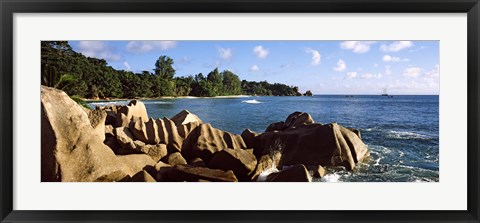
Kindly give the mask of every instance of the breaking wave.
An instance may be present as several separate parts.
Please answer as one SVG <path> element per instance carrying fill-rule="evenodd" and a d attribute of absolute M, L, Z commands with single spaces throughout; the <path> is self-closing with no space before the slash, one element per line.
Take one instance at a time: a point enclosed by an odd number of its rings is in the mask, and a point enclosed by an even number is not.
<path fill-rule="evenodd" d="M 338 182 L 341 180 L 339 180 L 341 176 L 339 175 L 341 174 L 333 173 L 329 173 L 331 174 L 327 174 L 319 179 L 321 180 L 319 181 L 324 182 Z"/>
<path fill-rule="evenodd" d="M 267 178 L 267 176 L 271 174 L 271 173 L 275 173 L 280 171 L 276 168 L 274 167 L 270 167 L 272 168 L 267 169 L 260 173 L 257 179 L 258 182 L 265 182 Z"/>
<path fill-rule="evenodd" d="M 405 131 L 395 131 L 391 130 L 387 132 L 387 137 L 397 139 L 430 139 L 430 137 L 426 135 L 424 135 L 417 133 Z"/>

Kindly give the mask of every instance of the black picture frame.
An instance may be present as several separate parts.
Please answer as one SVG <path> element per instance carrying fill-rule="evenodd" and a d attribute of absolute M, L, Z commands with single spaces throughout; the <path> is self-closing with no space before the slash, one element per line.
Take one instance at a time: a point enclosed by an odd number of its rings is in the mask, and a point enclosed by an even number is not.
<path fill-rule="evenodd" d="M 1 20 L 1 38 L 0 47 L 2 54 L 0 63 L 1 105 L 0 166 L 0 218 L 2 222 L 74 222 L 181 222 L 328 222 L 362 222 L 385 221 L 412 222 L 479 222 L 479 146 L 479 77 L 480 72 L 479 65 L 479 24 L 480 5 L 478 0 L 339 0 L 335 1 L 327 0 L 232 0 L 228 1 L 212 0 L 90 0 L 83 1 L 52 0 L 0 0 Z M 467 13 L 468 27 L 468 129 L 468 202 L 466 211 L 299 211 L 136 211 L 29 211 L 13 210 L 13 138 L 13 117 L 15 113 L 13 107 L 13 13 L 82 13 L 80 12 L 99 13 L 156 13 L 160 12 L 193 13 L 322 13 Z"/>

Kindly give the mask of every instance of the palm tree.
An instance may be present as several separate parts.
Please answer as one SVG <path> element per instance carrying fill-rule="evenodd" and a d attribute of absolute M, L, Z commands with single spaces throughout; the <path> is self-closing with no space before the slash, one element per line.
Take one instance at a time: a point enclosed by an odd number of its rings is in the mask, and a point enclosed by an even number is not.
<path fill-rule="evenodd" d="M 60 76 L 54 67 L 49 67 L 45 69 L 43 69 L 42 76 L 41 84 L 46 86 L 55 88 L 63 91 L 68 87 L 75 83 L 77 79 L 73 75 L 69 74 L 61 74 Z M 70 98 L 76 102 L 78 104 L 86 108 L 88 108 L 86 102 L 81 99 L 82 98 L 76 95 L 70 96 Z"/>
<path fill-rule="evenodd" d="M 43 70 L 42 75 L 42 85 L 55 88 L 61 90 L 63 90 L 76 82 L 76 77 L 70 74 L 59 74 L 54 67 L 47 67 L 49 68 Z"/>

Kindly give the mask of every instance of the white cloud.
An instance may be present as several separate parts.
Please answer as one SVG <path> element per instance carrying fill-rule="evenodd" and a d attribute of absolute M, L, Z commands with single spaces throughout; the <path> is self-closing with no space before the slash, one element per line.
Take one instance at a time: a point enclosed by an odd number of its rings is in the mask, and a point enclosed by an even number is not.
<path fill-rule="evenodd" d="M 121 60 L 121 56 L 112 52 L 112 49 L 103 41 L 79 41 L 79 52 L 88 57 L 92 57 L 99 58 L 111 61 L 117 61 Z"/>
<path fill-rule="evenodd" d="M 396 41 L 388 45 L 386 44 L 382 44 L 380 48 L 380 50 L 384 51 L 385 52 L 397 52 L 404 49 L 412 47 L 414 45 L 413 42 L 409 41 Z"/>
<path fill-rule="evenodd" d="M 379 66 L 379 64 L 375 64 L 372 66 L 377 67 Z"/>
<path fill-rule="evenodd" d="M 421 68 L 417 67 L 409 67 L 405 69 L 404 68 L 403 74 L 405 77 L 414 78 L 418 77 L 421 74 L 422 70 Z"/>
<path fill-rule="evenodd" d="M 369 79 L 376 78 L 378 79 L 382 77 L 382 74 L 381 73 L 375 74 L 370 73 L 366 73 L 360 76 L 362 77 L 360 78 L 365 79 Z"/>
<path fill-rule="evenodd" d="M 307 48 L 305 52 L 311 54 L 312 58 L 311 64 L 314 66 L 319 65 L 321 61 L 321 53 L 320 55 L 319 51 L 309 48 Z"/>
<path fill-rule="evenodd" d="M 345 70 L 346 68 L 346 63 L 342 60 L 341 59 L 337 62 L 337 66 L 332 68 L 334 69 L 333 70 L 340 72 Z"/>
<path fill-rule="evenodd" d="M 126 49 L 126 51 L 133 53 L 145 53 L 156 50 L 167 50 L 176 47 L 177 42 L 175 41 L 131 41 L 127 44 Z"/>
<path fill-rule="evenodd" d="M 422 46 L 416 49 L 412 49 L 408 51 L 410 52 L 416 52 L 426 49 L 426 47 L 424 46 Z"/>
<path fill-rule="evenodd" d="M 253 48 L 253 50 L 254 54 L 258 57 L 262 59 L 265 59 L 269 54 L 269 50 L 260 45 Z"/>
<path fill-rule="evenodd" d="M 229 60 L 233 56 L 231 48 L 224 48 L 218 47 L 218 50 L 220 58 L 224 59 L 225 60 Z"/>
<path fill-rule="evenodd" d="M 407 82 L 402 82 L 398 80 L 397 79 L 394 83 L 390 83 L 386 86 L 389 90 L 391 89 L 395 91 L 402 92 L 402 93 L 415 94 L 421 93 L 422 94 L 428 93 L 429 94 L 438 94 L 439 92 L 439 88 L 438 81 L 423 81 L 420 79 L 416 79 L 418 80 L 411 80 Z"/>
<path fill-rule="evenodd" d="M 429 78 L 439 77 L 439 65 L 437 64 L 434 69 L 426 72 L 425 75 L 428 79 Z"/>
<path fill-rule="evenodd" d="M 357 76 L 357 72 L 349 72 L 346 74 L 346 78 L 349 79 L 355 78 Z"/>
<path fill-rule="evenodd" d="M 401 57 L 396 57 L 388 55 L 384 55 L 382 58 L 383 61 L 386 62 L 395 62 L 404 61 L 406 62 L 410 60 L 405 58 L 403 59 L 399 58 Z"/>
<path fill-rule="evenodd" d="M 250 67 L 249 71 L 254 72 L 258 71 L 261 69 L 256 65 L 254 65 Z"/>
<path fill-rule="evenodd" d="M 178 63 L 181 64 L 186 65 L 191 64 L 189 63 L 193 60 L 192 59 L 186 56 L 185 56 L 181 58 L 180 58 Z"/>
<path fill-rule="evenodd" d="M 370 45 L 371 45 L 377 42 L 374 41 L 343 41 L 340 45 L 341 48 L 343 49 L 347 49 L 351 50 L 356 53 L 365 53 L 369 51 L 370 49 Z"/>
<path fill-rule="evenodd" d="M 130 71 L 131 69 L 131 68 L 128 62 L 126 61 L 125 60 L 123 64 L 127 71 Z"/>
<path fill-rule="evenodd" d="M 385 67 L 385 72 L 384 70 L 385 75 L 391 75 L 392 74 L 391 67 L 392 66 L 388 65 L 386 66 Z"/>

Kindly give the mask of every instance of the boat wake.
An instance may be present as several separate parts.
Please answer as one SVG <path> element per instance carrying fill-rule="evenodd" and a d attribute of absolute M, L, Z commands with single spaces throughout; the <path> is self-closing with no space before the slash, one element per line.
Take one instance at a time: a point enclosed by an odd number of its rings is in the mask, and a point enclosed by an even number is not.
<path fill-rule="evenodd" d="M 254 99 L 250 100 L 243 100 L 242 103 L 255 104 L 259 104 L 264 102 L 262 102 L 258 101 Z"/>

